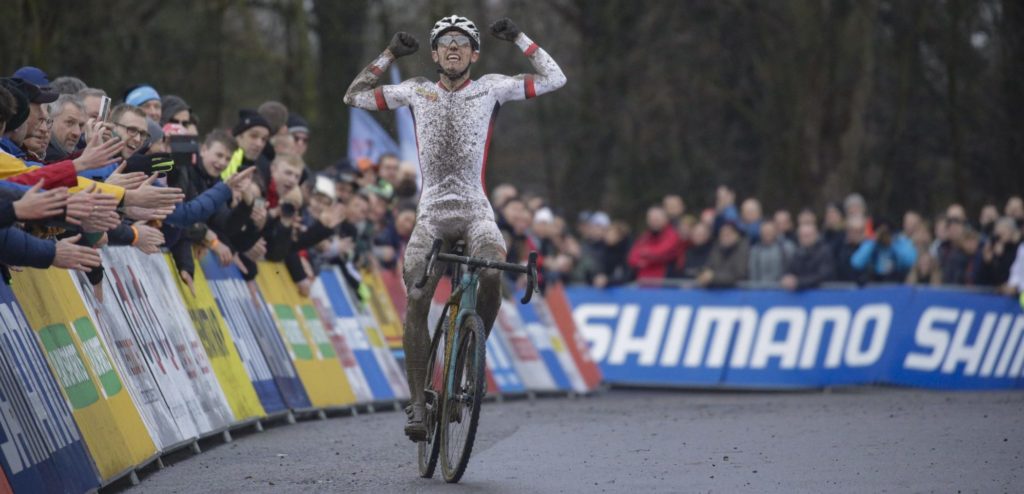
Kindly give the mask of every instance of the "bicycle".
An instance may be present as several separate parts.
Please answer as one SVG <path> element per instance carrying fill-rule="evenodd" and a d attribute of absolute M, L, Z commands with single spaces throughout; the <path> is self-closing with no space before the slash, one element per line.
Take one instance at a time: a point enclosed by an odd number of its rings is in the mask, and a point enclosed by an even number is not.
<path fill-rule="evenodd" d="M 457 483 L 465 472 L 474 442 L 482 401 L 486 392 L 485 345 L 486 335 L 483 321 L 476 311 L 477 289 L 480 269 L 496 269 L 527 274 L 528 285 L 521 303 L 528 304 L 537 285 L 536 264 L 537 252 L 531 252 L 526 266 L 460 255 L 465 244 L 460 240 L 450 253 L 441 253 L 442 240 L 435 240 L 423 274 L 416 284 L 417 289 L 424 287 L 436 261 L 450 263 L 453 269 L 450 274 L 452 292 L 443 309 L 432 337 L 425 384 L 425 420 L 428 432 L 427 440 L 418 444 L 418 464 L 421 477 L 432 478 L 440 455 L 443 477 L 447 483 Z M 441 362 L 438 366 L 439 351 L 443 349 Z"/>

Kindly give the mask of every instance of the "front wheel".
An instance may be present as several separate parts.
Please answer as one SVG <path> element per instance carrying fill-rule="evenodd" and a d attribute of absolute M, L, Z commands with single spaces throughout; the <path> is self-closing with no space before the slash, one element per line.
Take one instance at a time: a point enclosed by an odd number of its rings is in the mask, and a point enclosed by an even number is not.
<path fill-rule="evenodd" d="M 444 348 L 444 337 L 447 328 L 449 307 L 447 304 L 438 321 L 432 339 L 430 352 L 426 369 L 425 384 L 425 393 L 426 423 L 428 431 L 427 440 L 418 443 L 418 464 L 420 476 L 424 478 L 432 478 L 436 467 L 440 448 L 440 423 L 438 419 L 440 415 L 443 376 Z"/>
<path fill-rule="evenodd" d="M 455 338 L 453 351 L 445 372 L 444 383 L 448 391 L 442 400 L 443 406 L 438 420 L 441 430 L 441 456 L 442 470 L 445 480 L 450 483 L 457 483 L 464 473 L 470 457 L 475 437 L 486 380 L 485 357 L 485 333 L 482 319 L 477 314 L 467 314 L 463 320 Z"/>

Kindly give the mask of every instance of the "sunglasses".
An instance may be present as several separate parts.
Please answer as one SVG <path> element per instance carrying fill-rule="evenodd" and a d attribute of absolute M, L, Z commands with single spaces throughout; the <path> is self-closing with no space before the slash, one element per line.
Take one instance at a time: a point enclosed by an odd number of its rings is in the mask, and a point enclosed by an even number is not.
<path fill-rule="evenodd" d="M 183 120 L 179 120 L 172 118 L 167 121 L 170 123 L 177 124 L 182 126 L 186 126 L 191 125 L 192 121 L 188 119 Z"/>
<path fill-rule="evenodd" d="M 448 46 L 453 42 L 459 47 L 465 47 L 470 45 L 471 41 L 467 36 L 459 34 L 447 34 L 449 35 L 444 35 L 437 39 L 437 44 L 444 46 Z"/>

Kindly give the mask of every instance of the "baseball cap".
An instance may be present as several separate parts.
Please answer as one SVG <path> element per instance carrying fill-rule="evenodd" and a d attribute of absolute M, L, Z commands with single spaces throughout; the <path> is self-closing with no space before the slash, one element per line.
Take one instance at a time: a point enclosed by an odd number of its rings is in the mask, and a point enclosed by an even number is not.
<path fill-rule="evenodd" d="M 31 103 L 50 103 L 56 100 L 60 95 L 52 89 L 46 73 L 37 67 L 29 66 L 24 66 L 15 71 L 12 77 L 20 79 L 34 85 L 38 90 L 35 94 L 27 95 Z"/>

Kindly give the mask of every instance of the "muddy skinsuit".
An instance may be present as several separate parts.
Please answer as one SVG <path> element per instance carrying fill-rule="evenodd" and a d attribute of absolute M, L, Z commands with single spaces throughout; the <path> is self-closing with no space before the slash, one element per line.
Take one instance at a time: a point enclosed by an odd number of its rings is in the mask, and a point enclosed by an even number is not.
<path fill-rule="evenodd" d="M 409 105 L 413 113 L 422 178 L 422 191 L 418 208 L 416 224 L 405 252 L 403 273 L 408 295 L 404 334 L 404 346 L 408 379 L 413 402 L 422 405 L 424 376 L 430 343 L 427 321 L 431 298 L 442 271 L 436 269 L 423 289 L 413 286 L 423 272 L 434 239 L 443 239 L 447 250 L 460 238 L 466 241 L 468 255 L 505 261 L 505 243 L 496 225 L 491 207 L 483 187 L 483 174 L 492 131 L 500 106 L 507 101 L 527 99 L 556 89 L 565 84 L 565 77 L 556 63 L 523 33 L 514 42 L 527 56 L 538 73 L 513 77 L 491 74 L 474 81 L 469 79 L 454 91 L 449 91 L 439 82 L 432 82 L 424 78 L 414 78 L 397 85 L 374 86 L 393 60 L 387 51 L 360 74 L 349 89 L 346 99 L 347 104 L 368 110 L 390 110 Z M 478 311 L 489 332 L 500 306 L 500 277 L 498 271 L 488 270 L 482 273 L 478 294 Z"/>

